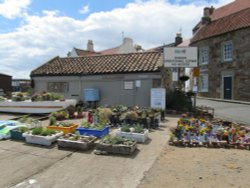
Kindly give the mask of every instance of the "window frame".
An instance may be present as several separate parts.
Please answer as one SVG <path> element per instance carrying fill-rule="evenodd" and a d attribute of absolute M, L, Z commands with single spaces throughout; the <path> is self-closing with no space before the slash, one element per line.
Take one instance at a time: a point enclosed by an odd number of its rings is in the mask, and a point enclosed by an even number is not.
<path fill-rule="evenodd" d="M 200 83 L 199 86 L 200 86 L 199 89 L 200 92 L 209 92 L 209 74 L 208 73 L 204 73 L 200 75 L 199 82 Z M 204 88 L 206 87 L 202 87 L 206 84 L 201 84 L 203 83 L 202 78 L 203 80 L 202 76 L 203 77 L 206 76 L 207 77 L 207 81 L 206 86 L 208 87 Z"/>
<path fill-rule="evenodd" d="M 229 40 L 231 41 L 226 41 L 222 43 L 222 56 L 223 62 L 229 62 L 233 60 L 233 52 L 234 48 L 233 45 L 233 41 Z M 228 47 L 229 43 L 231 45 L 231 49 L 229 48 Z M 230 55 L 231 55 L 229 58 L 229 50 L 231 50 Z M 227 47 L 229 49 L 226 49 L 226 45 Z"/>
<path fill-rule="evenodd" d="M 47 85 L 47 91 L 50 92 L 61 93 L 65 93 L 69 91 L 69 83 L 67 82 L 48 82 Z M 58 89 L 55 89 L 56 84 L 58 87 Z M 49 86 L 52 84 L 53 84 L 53 86 Z M 51 89 L 52 88 L 54 89 Z"/>
<path fill-rule="evenodd" d="M 205 65 L 209 64 L 209 47 L 201 47 L 199 50 L 199 64 L 201 65 Z M 207 61 L 202 61 L 203 57 L 204 57 L 204 53 L 202 52 L 206 51 L 207 53 Z"/>

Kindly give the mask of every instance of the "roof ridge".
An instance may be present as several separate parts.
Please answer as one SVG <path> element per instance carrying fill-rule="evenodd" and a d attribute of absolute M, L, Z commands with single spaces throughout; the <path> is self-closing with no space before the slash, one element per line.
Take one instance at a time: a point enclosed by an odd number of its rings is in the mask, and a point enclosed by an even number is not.
<path fill-rule="evenodd" d="M 72 57 L 62 57 L 64 58 L 57 57 L 58 59 L 54 58 L 31 72 L 31 77 L 38 76 L 48 76 L 52 75 L 56 76 L 65 75 L 85 75 L 106 74 L 125 73 L 148 72 L 152 72 L 159 71 L 160 62 L 161 62 L 160 58 L 162 58 L 162 53 L 158 52 L 138 52 L 136 53 L 118 54 L 106 55 L 94 56 Z"/>
<path fill-rule="evenodd" d="M 111 54 L 99 54 L 88 56 L 89 55 L 84 56 L 72 57 L 58 57 L 61 59 L 74 59 L 89 58 L 94 57 L 98 57 L 102 56 L 100 57 L 111 56 L 121 56 L 133 54 L 139 54 L 154 53 L 159 53 L 161 52 L 153 51 L 146 51 L 144 52 L 133 52 L 127 53 Z"/>
<path fill-rule="evenodd" d="M 213 37 L 221 35 L 225 33 L 233 32 L 234 31 L 245 28 L 250 27 L 250 20 L 245 18 L 244 20 L 245 22 L 244 23 L 240 22 L 235 23 L 237 20 L 238 22 L 242 15 L 243 14 L 250 14 L 250 7 L 249 7 L 239 11 L 212 21 L 212 22 L 206 25 L 203 25 L 195 34 L 192 38 L 191 40 L 191 44 L 194 43 Z M 218 25 L 224 24 L 228 21 L 229 18 L 232 21 L 226 25 L 228 26 L 224 28 L 222 28 L 219 32 L 218 30 Z M 217 30 L 215 30 L 211 31 L 211 27 L 215 27 L 215 26 L 216 24 Z M 210 34 L 208 34 L 209 32 L 210 30 Z M 234 24 L 233 26 L 231 25 Z M 212 31 L 212 35 L 211 33 Z"/>

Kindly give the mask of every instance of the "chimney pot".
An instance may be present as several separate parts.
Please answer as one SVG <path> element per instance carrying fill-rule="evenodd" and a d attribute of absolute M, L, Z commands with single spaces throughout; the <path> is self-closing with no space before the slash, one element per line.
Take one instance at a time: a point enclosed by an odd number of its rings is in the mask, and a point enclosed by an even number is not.
<path fill-rule="evenodd" d="M 175 46 L 177 46 L 183 42 L 182 36 L 181 33 L 177 32 L 179 33 L 176 33 L 175 42 Z"/>
<path fill-rule="evenodd" d="M 89 51 L 94 52 L 94 45 L 92 40 L 88 40 L 87 47 L 88 52 Z"/>

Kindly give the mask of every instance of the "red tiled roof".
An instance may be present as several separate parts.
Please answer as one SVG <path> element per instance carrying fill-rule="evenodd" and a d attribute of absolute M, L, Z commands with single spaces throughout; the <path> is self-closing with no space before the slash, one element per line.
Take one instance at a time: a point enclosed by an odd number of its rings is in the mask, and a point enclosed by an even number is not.
<path fill-rule="evenodd" d="M 200 28 L 194 36 L 191 41 L 192 43 L 212 37 L 216 36 L 233 31 L 240 29 L 247 28 L 245 27 L 250 27 L 250 8 L 246 8 L 248 9 L 245 9 L 230 15 L 216 20 Z M 240 1 L 242 1 L 241 0 L 237 0 Z"/>
<path fill-rule="evenodd" d="M 119 46 L 117 47 L 116 47 L 104 50 L 98 52 L 101 53 L 99 54 L 106 55 L 117 54 L 118 50 L 119 50 Z"/>
<path fill-rule="evenodd" d="M 145 52 L 143 53 L 136 53 L 122 54 L 108 55 L 90 56 L 63 58 L 56 57 L 48 62 L 39 67 L 31 72 L 31 76 L 52 76 L 73 75 L 82 75 L 105 74 L 125 73 L 142 72 L 154 72 L 159 71 L 159 68 L 162 64 L 162 54 L 157 52 Z"/>
<path fill-rule="evenodd" d="M 96 55 L 100 54 L 100 53 L 92 51 L 84 50 L 76 48 L 75 49 L 75 50 L 78 56 L 87 56 Z"/>
<path fill-rule="evenodd" d="M 219 8 L 215 9 L 211 16 L 210 16 L 212 21 L 222 18 L 235 13 L 242 10 L 250 7 L 250 0 L 235 0 L 235 1 L 224 6 Z"/>

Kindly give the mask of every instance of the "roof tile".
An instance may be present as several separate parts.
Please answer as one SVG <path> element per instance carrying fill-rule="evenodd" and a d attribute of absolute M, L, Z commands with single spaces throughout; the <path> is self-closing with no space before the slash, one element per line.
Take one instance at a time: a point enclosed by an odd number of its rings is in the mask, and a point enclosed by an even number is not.
<path fill-rule="evenodd" d="M 200 28 L 200 29 L 194 36 L 191 41 L 192 43 L 212 37 L 216 36 L 233 31 L 240 29 L 247 28 L 245 27 L 250 27 L 250 8 L 246 8 L 248 9 L 245 9 L 225 17 L 213 21 L 207 25 L 204 25 L 206 26 Z"/>
<path fill-rule="evenodd" d="M 104 74 L 115 73 L 138 72 L 154 72 L 159 70 L 159 66 L 161 66 L 162 57 L 162 53 L 156 52 L 145 52 L 143 53 L 136 53 L 120 54 L 108 55 L 90 56 L 61 58 L 59 57 L 54 58 L 31 72 L 31 76 L 47 76 L 68 75 L 81 75 Z"/>

